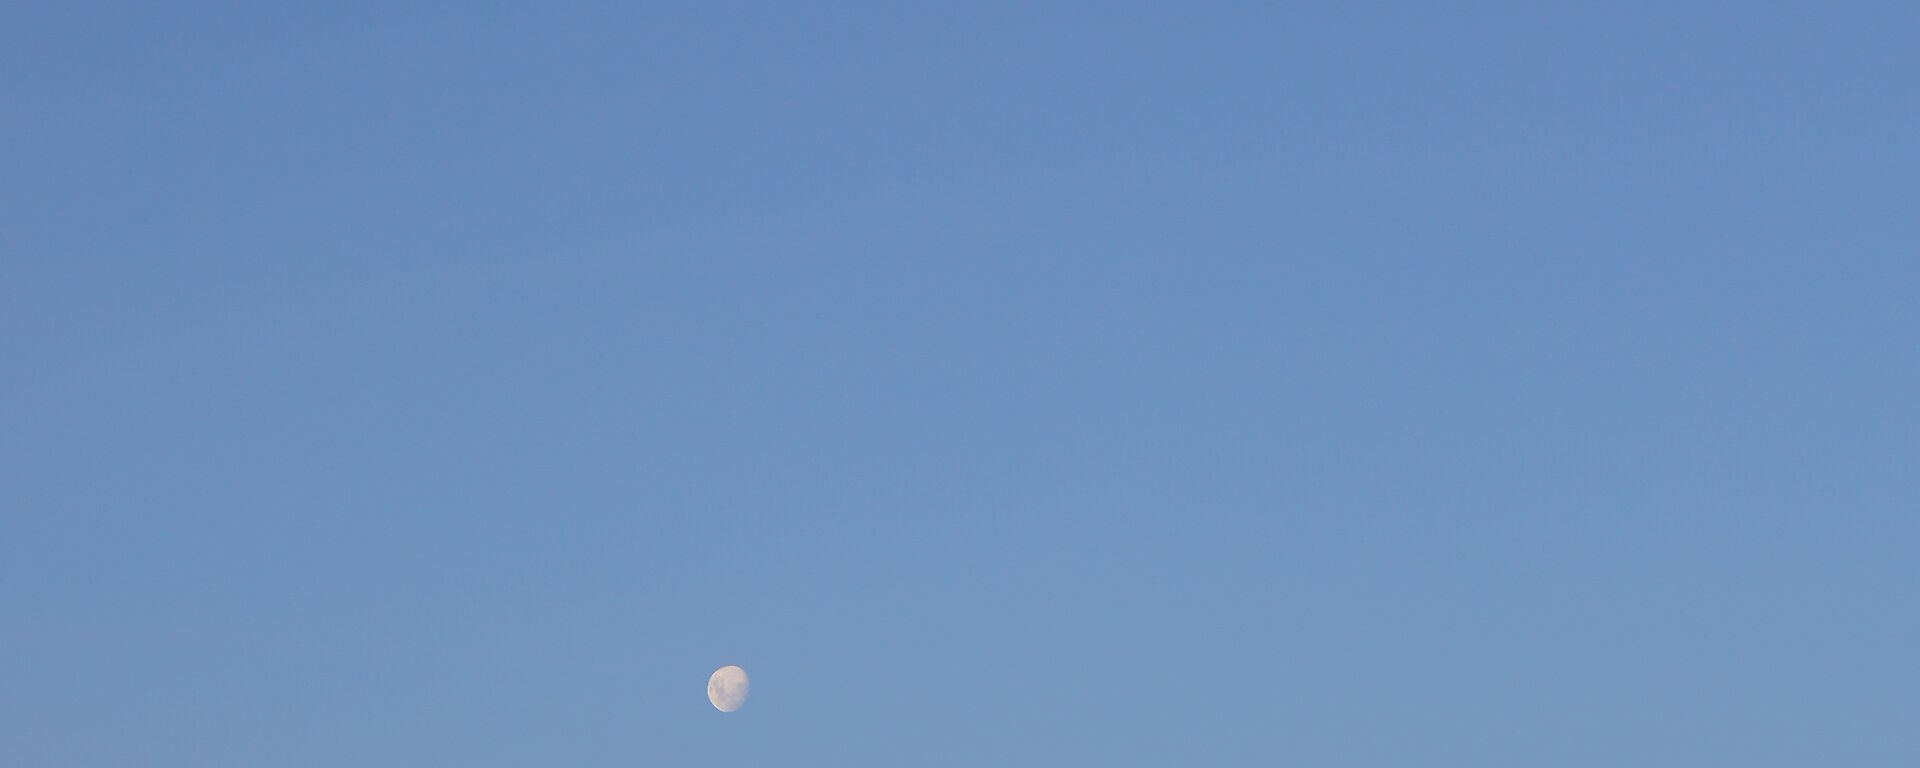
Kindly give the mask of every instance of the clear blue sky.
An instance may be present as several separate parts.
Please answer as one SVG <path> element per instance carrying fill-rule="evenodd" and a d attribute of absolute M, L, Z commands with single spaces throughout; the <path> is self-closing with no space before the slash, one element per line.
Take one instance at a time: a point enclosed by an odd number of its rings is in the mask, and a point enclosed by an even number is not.
<path fill-rule="evenodd" d="M 1920 763 L 1920 6 L 1909 2 L 1376 5 L 730 4 L 474 7 L 451 13 L 401 3 L 43 4 L 0 10 L 0 764 L 12 766 L 1890 766 Z M 753 674 L 753 698 L 731 716 L 704 701 L 707 673 L 731 662 Z"/>

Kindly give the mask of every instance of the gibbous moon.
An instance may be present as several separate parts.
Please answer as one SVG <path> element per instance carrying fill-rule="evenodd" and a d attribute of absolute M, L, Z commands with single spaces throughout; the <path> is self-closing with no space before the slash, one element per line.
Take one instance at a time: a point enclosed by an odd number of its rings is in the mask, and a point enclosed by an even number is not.
<path fill-rule="evenodd" d="M 709 680 L 707 690 L 708 698 L 714 707 L 723 712 L 734 712 L 742 706 L 749 692 L 749 682 L 747 674 L 740 666 L 728 665 L 720 668 L 713 672 Z"/>

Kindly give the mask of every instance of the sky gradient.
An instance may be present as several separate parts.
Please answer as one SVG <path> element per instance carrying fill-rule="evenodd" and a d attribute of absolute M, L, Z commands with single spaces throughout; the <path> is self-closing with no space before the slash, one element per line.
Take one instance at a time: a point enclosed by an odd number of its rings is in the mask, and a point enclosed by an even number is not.
<path fill-rule="evenodd" d="M 475 5 L 453 14 L 410 3 L 25 3 L 0 12 L 0 763 L 17 766 L 1888 766 L 1920 763 L 1920 4 L 1902 3 L 1319 4 L 719 4 Z M 724 663 L 747 668 L 754 695 L 733 715 L 706 703 L 705 678 Z"/>

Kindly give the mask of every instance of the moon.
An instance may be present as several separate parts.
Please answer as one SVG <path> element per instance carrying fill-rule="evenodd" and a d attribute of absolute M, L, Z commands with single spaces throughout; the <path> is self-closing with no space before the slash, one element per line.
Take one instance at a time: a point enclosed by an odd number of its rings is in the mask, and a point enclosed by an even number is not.
<path fill-rule="evenodd" d="M 729 665 L 718 668 L 710 677 L 707 688 L 708 697 L 713 706 L 722 712 L 734 712 L 742 706 L 749 693 L 749 681 L 745 670 L 736 665 Z"/>

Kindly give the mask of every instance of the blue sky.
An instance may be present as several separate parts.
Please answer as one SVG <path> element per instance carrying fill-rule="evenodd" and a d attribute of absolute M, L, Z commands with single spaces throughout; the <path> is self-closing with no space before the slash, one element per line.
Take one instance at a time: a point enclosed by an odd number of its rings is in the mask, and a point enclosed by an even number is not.
<path fill-rule="evenodd" d="M 1911 4 L 1672 3 L 1395 5 L 988 4 L 479 5 L 453 13 L 411 4 L 28 4 L 0 13 L 0 764 L 39 766 L 1909 765 L 1920 755 L 1920 180 L 1920 9 Z M 732 662 L 754 675 L 747 707 L 723 716 L 703 699 L 707 673 Z"/>

